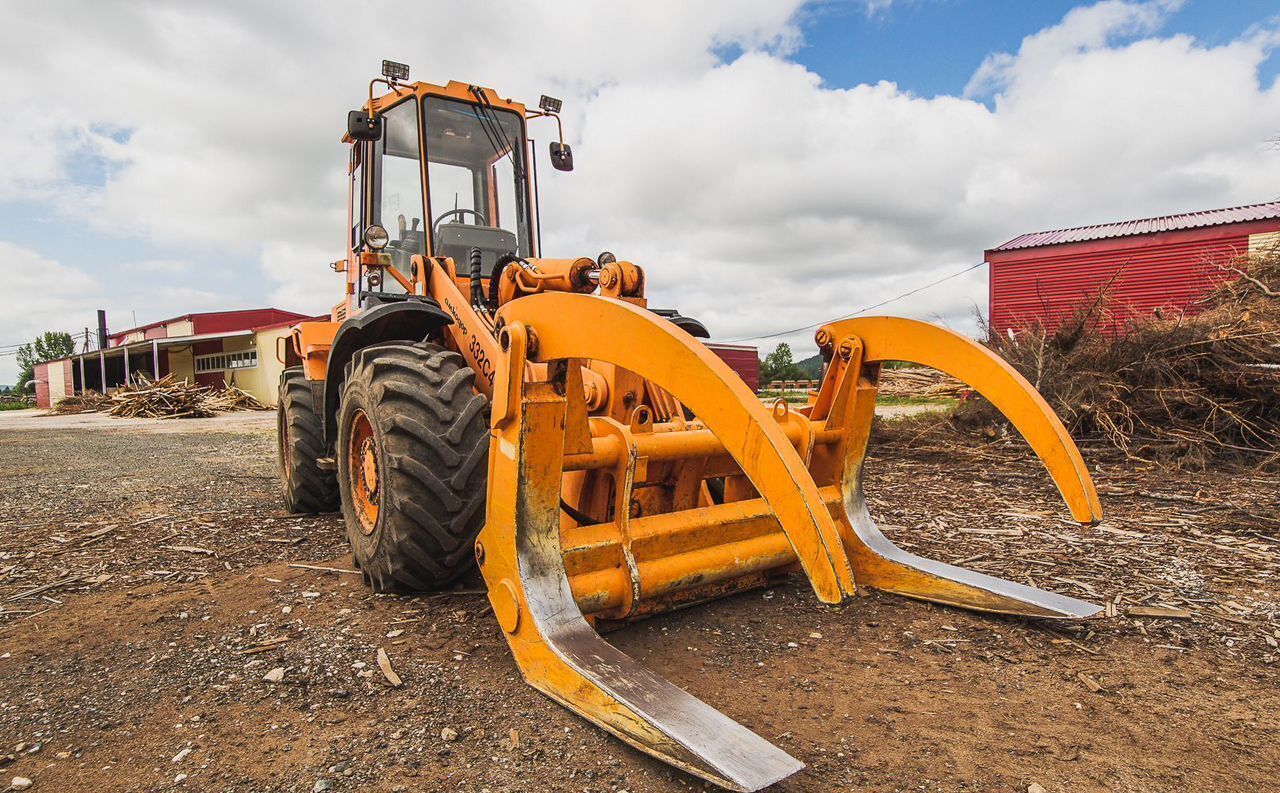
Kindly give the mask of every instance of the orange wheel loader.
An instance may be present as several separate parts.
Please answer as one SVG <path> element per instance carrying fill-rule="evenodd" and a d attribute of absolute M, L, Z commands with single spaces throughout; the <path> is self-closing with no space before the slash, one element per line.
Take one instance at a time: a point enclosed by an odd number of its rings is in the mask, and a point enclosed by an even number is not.
<path fill-rule="evenodd" d="M 544 96 L 537 111 L 475 85 L 408 83 L 408 67 L 384 61 L 384 77 L 370 82 L 368 103 L 348 115 L 348 217 L 344 256 L 330 266 L 345 277 L 345 294 L 328 321 L 304 321 L 291 331 L 279 400 L 279 452 L 285 504 L 294 512 L 342 511 L 355 562 L 374 591 L 409 593 L 441 588 L 478 564 L 497 623 L 525 680 L 535 688 L 641 751 L 729 790 L 756 791 L 801 770 L 802 762 L 629 658 L 600 637 L 599 629 L 752 588 L 801 571 L 822 603 L 841 604 L 863 587 L 975 610 L 1047 618 L 1084 618 L 1100 611 L 1092 604 L 912 555 L 887 540 L 870 516 L 860 483 L 882 362 L 905 361 L 932 367 L 964 381 L 1002 411 L 1043 461 L 1074 519 L 1086 525 L 1100 520 L 1099 500 L 1078 450 L 1039 393 L 1004 361 L 970 339 L 929 324 L 884 316 L 834 321 L 816 333 L 827 366 L 807 405 L 765 404 L 701 342 L 708 333 L 696 320 L 648 307 L 643 268 L 605 253 L 593 258 L 544 258 L 540 249 L 536 159 L 526 124 L 538 118 L 559 122 L 559 102 Z M 572 170 L 572 153 L 557 131 L 549 159 L 556 170 Z"/>

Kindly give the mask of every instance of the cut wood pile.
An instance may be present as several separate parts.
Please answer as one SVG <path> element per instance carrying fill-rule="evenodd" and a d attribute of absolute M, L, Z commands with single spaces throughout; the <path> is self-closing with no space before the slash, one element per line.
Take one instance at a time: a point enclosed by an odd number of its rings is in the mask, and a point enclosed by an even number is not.
<path fill-rule="evenodd" d="M 1034 384 L 1077 439 L 1103 441 L 1131 459 L 1200 467 L 1215 459 L 1255 467 L 1280 467 L 1280 252 L 1220 265 L 1223 281 L 1189 312 L 1137 318 L 1118 324 L 1108 310 L 1105 289 L 1078 309 L 1056 330 L 1029 329 L 1014 336 L 993 337 L 989 344 Z M 984 400 L 971 400 L 962 405 L 955 421 L 968 428 L 997 426 L 998 414 Z"/>
<path fill-rule="evenodd" d="M 232 387 L 213 389 L 177 380 L 170 374 L 158 380 L 150 380 L 141 375 L 137 381 L 106 396 L 92 392 L 62 400 L 53 409 L 54 413 L 106 412 L 110 416 L 132 418 L 197 418 L 210 417 L 223 412 L 269 409 L 245 391 Z"/>
<path fill-rule="evenodd" d="M 904 398 L 942 399 L 959 399 L 971 390 L 964 383 L 946 374 L 930 368 L 915 367 L 911 368 L 882 369 L 880 376 L 878 394 L 885 396 Z"/>

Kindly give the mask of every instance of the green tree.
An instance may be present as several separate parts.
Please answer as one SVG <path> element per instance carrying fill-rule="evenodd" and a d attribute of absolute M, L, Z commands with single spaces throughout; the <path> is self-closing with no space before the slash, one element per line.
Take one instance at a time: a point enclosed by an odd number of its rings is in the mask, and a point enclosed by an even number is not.
<path fill-rule="evenodd" d="M 75 353 L 75 344 L 70 334 L 56 331 L 46 331 L 32 343 L 24 345 L 18 349 L 17 358 L 19 373 L 16 390 L 20 392 L 34 390 L 34 369 L 37 364 L 69 357 Z"/>
<path fill-rule="evenodd" d="M 763 387 L 774 381 L 809 379 L 804 370 L 794 362 L 793 356 L 790 346 L 785 343 L 781 343 L 761 361 L 760 370 L 761 383 Z"/>

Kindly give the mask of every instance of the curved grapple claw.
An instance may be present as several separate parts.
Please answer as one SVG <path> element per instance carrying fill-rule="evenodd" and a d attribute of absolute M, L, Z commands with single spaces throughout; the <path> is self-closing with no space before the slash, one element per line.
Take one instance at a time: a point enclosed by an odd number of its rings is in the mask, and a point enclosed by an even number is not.
<path fill-rule="evenodd" d="M 727 366 L 681 329 L 626 301 L 551 291 L 510 302 L 501 312 L 506 356 L 495 378 L 486 523 L 476 547 L 492 606 L 525 679 L 537 689 L 637 748 L 730 790 L 758 790 L 801 769 L 801 763 L 746 728 L 636 663 L 596 634 L 596 621 L 629 619 L 768 582 L 770 577 L 801 568 L 824 603 L 843 602 L 861 585 L 965 608 L 1042 617 L 1086 617 L 1099 610 L 1091 604 L 916 556 L 892 544 L 873 523 L 861 491 L 861 471 L 874 408 L 879 362 L 902 359 L 941 369 L 972 385 L 1008 416 L 1044 461 L 1076 519 L 1091 523 L 1101 518 L 1096 493 L 1076 447 L 1032 386 L 988 350 L 960 336 L 924 323 L 880 318 L 849 320 L 823 328 L 833 356 L 821 388 L 806 409 L 766 408 Z M 689 409 L 696 421 L 674 414 L 659 428 L 639 405 L 628 422 L 586 413 L 580 367 L 599 363 L 623 368 L 666 394 L 660 403 Z M 587 519 L 588 480 L 607 497 L 593 503 L 602 522 Z M 708 487 L 713 480 L 723 488 L 718 498 Z"/>

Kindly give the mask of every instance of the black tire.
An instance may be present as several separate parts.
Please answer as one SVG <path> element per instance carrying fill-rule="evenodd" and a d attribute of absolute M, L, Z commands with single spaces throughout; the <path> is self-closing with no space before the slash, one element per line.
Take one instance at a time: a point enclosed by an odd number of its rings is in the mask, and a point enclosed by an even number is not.
<path fill-rule="evenodd" d="M 278 399 L 278 441 L 277 446 L 283 497 L 286 509 L 291 513 L 333 513 L 339 510 L 339 495 L 336 474 L 319 468 L 318 461 L 324 455 L 323 426 L 320 414 L 315 410 L 311 389 L 301 367 L 287 368 L 281 375 Z"/>
<path fill-rule="evenodd" d="M 389 343 L 358 350 L 348 368 L 339 409 L 337 457 L 342 509 L 355 562 L 374 591 L 402 593 L 436 590 L 448 584 L 475 566 L 473 545 L 485 519 L 488 442 L 487 399 L 472 389 L 474 374 L 460 355 L 432 344 Z M 375 461 L 374 475 L 365 474 L 369 459 Z"/>

